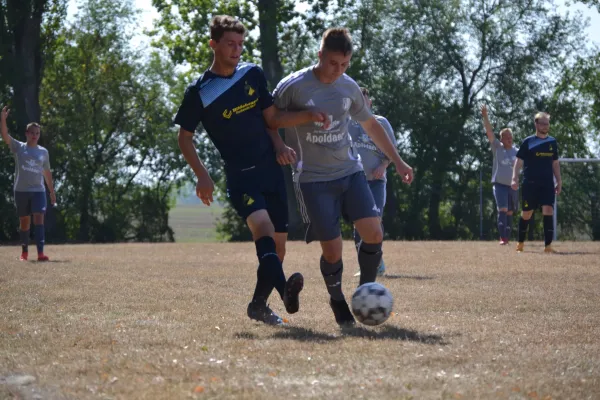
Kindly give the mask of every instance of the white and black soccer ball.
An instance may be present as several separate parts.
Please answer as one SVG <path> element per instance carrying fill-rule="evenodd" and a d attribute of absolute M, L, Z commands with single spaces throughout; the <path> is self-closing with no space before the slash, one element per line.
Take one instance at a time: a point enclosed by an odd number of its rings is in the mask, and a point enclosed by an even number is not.
<path fill-rule="evenodd" d="M 352 311 L 357 320 L 363 324 L 372 326 L 379 325 L 385 322 L 391 314 L 393 306 L 393 298 L 389 290 L 381 284 L 374 282 L 363 284 L 357 288 L 352 297 L 351 305 Z"/>

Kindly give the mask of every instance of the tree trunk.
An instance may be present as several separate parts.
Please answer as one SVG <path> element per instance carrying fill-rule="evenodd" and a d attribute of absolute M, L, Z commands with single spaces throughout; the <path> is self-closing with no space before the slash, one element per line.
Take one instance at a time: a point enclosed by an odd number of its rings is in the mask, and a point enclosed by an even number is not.
<path fill-rule="evenodd" d="M 260 39 L 261 60 L 263 69 L 270 87 L 272 91 L 283 77 L 283 69 L 279 55 L 277 27 L 278 23 L 277 17 L 278 13 L 279 0 L 258 0 Z M 289 222 L 289 239 L 299 240 L 304 236 L 302 223 L 297 204 L 292 177 L 291 169 L 287 167 L 283 168 L 287 195 Z"/>
<path fill-rule="evenodd" d="M 13 80 L 12 84 L 14 92 L 17 126 L 19 132 L 23 131 L 29 122 L 40 122 L 41 113 L 39 102 L 39 95 L 42 71 L 41 34 L 42 16 L 47 0 L 9 0 L 8 5 L 8 19 L 14 22 L 11 27 L 14 41 Z"/>

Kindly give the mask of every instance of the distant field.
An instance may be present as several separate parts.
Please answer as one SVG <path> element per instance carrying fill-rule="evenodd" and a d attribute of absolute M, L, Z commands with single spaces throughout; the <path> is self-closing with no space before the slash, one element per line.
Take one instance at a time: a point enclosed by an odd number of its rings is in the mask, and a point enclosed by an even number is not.
<path fill-rule="evenodd" d="M 188 243 L 189 242 L 208 242 L 217 240 L 215 227 L 217 220 L 223 209 L 221 205 L 213 204 L 209 207 L 201 204 L 195 205 L 178 205 L 170 211 L 169 218 L 169 223 L 175 233 L 175 238 L 176 242 Z"/>
<path fill-rule="evenodd" d="M 256 279 L 256 253 L 253 243 L 189 243 L 46 246 L 52 263 L 18 262 L 19 247 L 0 247 L 0 399 L 154 399 L 353 399 L 450 400 L 493 399 L 519 400 L 600 399 L 600 243 L 556 243 L 559 254 L 544 254 L 541 242 L 527 243 L 525 254 L 515 254 L 513 246 L 503 247 L 491 242 L 385 242 L 386 277 L 377 280 L 390 289 L 395 299 L 394 314 L 384 325 L 339 331 L 327 302 L 328 296 L 319 268 L 319 245 L 294 242 L 288 244 L 285 271 L 301 271 L 306 279 L 299 313 L 288 316 L 276 294 L 270 298 L 272 308 L 290 322 L 287 326 L 271 327 L 247 319 L 246 308 Z M 349 297 L 358 283 L 356 255 L 351 242 L 345 242 L 343 288 Z"/>

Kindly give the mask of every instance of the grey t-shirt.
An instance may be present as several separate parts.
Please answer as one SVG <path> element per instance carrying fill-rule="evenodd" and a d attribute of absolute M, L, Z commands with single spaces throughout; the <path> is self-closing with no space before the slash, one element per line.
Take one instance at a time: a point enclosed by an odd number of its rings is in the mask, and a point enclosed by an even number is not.
<path fill-rule="evenodd" d="M 10 146 L 11 150 L 14 154 L 16 164 L 15 173 L 15 178 L 14 191 L 19 192 L 45 192 L 43 171 L 50 169 L 49 155 L 47 150 L 43 147 L 38 145 L 34 147 L 30 147 L 25 143 L 11 138 Z"/>
<path fill-rule="evenodd" d="M 298 71 L 281 80 L 273 94 L 277 108 L 293 111 L 311 109 L 324 112 L 329 116 L 330 128 L 325 130 L 321 122 L 313 122 L 285 129 L 285 143 L 296 151 L 298 160 L 293 169 L 295 182 L 318 182 L 335 180 L 350 175 L 363 169 L 358 153 L 352 146 L 352 141 L 348 132 L 348 127 L 351 117 L 358 121 L 367 121 L 372 115 L 356 82 L 345 74 L 330 84 L 321 83 L 313 73 L 314 66 Z"/>
<path fill-rule="evenodd" d="M 354 148 L 356 148 L 360 156 L 363 167 L 368 180 L 374 180 L 373 175 L 373 171 L 380 166 L 383 161 L 388 160 L 387 156 L 379 149 L 357 121 L 351 120 L 349 127 L 349 132 L 352 139 Z M 384 129 L 395 147 L 397 143 L 396 138 L 392 128 L 388 120 L 381 116 L 375 114 L 375 118 Z M 386 181 L 386 174 L 385 172 L 381 180 Z"/>
<path fill-rule="evenodd" d="M 492 183 L 497 183 L 511 186 L 513 167 L 516 160 L 517 150 L 514 146 L 510 149 L 505 149 L 502 143 L 496 138 L 492 144 L 491 142 L 491 147 L 493 154 Z"/>

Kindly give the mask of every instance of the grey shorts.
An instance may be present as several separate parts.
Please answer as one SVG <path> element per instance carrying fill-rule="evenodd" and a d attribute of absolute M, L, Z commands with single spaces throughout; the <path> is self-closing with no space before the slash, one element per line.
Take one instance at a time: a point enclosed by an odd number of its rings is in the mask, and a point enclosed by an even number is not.
<path fill-rule="evenodd" d="M 47 206 L 46 196 L 46 192 L 25 192 L 17 191 L 14 193 L 15 197 L 15 203 L 17 211 L 18 217 L 26 217 L 32 214 L 37 213 L 45 213 Z"/>
<path fill-rule="evenodd" d="M 518 191 L 513 190 L 510 186 L 497 183 L 493 183 L 493 191 L 497 206 L 497 209 L 506 208 L 510 211 L 516 212 L 518 209 Z"/>
<path fill-rule="evenodd" d="M 296 194 L 301 214 L 306 227 L 305 241 L 309 243 L 315 240 L 322 241 L 333 240 L 341 235 L 340 217 L 344 218 L 351 223 L 364 218 L 373 217 L 379 217 L 381 213 L 375 202 L 364 172 L 360 171 L 348 176 L 331 181 L 303 183 L 296 184 Z"/>

